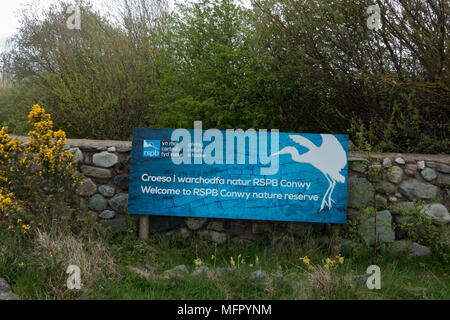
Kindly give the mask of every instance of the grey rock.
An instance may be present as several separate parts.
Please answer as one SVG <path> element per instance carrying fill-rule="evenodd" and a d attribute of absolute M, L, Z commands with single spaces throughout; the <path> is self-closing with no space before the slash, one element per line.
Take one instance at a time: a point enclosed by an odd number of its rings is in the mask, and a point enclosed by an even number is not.
<path fill-rule="evenodd" d="M 98 189 L 99 193 L 103 195 L 103 196 L 108 198 L 112 197 L 115 193 L 115 188 L 111 186 L 105 185 L 100 185 Z"/>
<path fill-rule="evenodd" d="M 349 157 L 348 160 L 348 162 L 364 162 L 368 163 L 369 161 L 369 160 L 365 158 L 355 157 Z"/>
<path fill-rule="evenodd" d="M 363 173 L 367 171 L 367 165 L 363 164 L 357 164 L 353 165 L 350 165 L 350 169 L 356 172 Z"/>
<path fill-rule="evenodd" d="M 403 158 L 399 157 L 398 156 L 395 160 L 395 163 L 402 165 L 406 164 L 405 163 L 405 160 Z"/>
<path fill-rule="evenodd" d="M 259 281 L 267 281 L 268 279 L 268 277 L 266 273 L 262 270 L 259 270 L 255 271 L 250 274 L 250 278 Z"/>
<path fill-rule="evenodd" d="M 422 299 L 426 297 L 428 298 L 434 294 L 433 290 L 428 288 L 403 288 L 402 292 L 404 296 L 405 295 L 410 295 L 417 299 L 418 298 L 422 298 Z"/>
<path fill-rule="evenodd" d="M 118 186 L 123 190 L 128 190 L 130 178 L 129 179 L 129 174 L 119 174 L 121 175 L 117 175 L 114 179 L 114 183 Z"/>
<path fill-rule="evenodd" d="M 395 255 L 399 255 L 404 253 L 410 256 L 414 257 L 430 255 L 431 254 L 431 250 L 427 247 L 411 241 L 407 240 L 398 240 L 393 242 L 391 249 L 391 254 Z"/>
<path fill-rule="evenodd" d="M 206 276 L 208 274 L 209 270 L 210 269 L 206 266 L 200 266 L 200 267 L 192 272 L 192 276 L 197 277 L 202 276 Z"/>
<path fill-rule="evenodd" d="M 437 168 L 438 163 L 434 162 L 428 162 L 427 160 L 426 165 L 428 167 L 433 168 Z"/>
<path fill-rule="evenodd" d="M 83 163 L 83 159 L 84 159 L 82 151 L 78 148 L 70 148 L 69 151 L 71 153 L 74 155 L 74 161 L 75 159 L 77 164 Z"/>
<path fill-rule="evenodd" d="M 115 212 L 111 210 L 105 210 L 103 211 L 99 214 L 99 217 L 102 219 L 113 219 L 115 216 Z"/>
<path fill-rule="evenodd" d="M 414 164 L 407 164 L 405 168 L 405 173 L 409 175 L 414 176 L 417 171 L 418 166 Z"/>
<path fill-rule="evenodd" d="M 100 147 L 84 146 L 79 146 L 80 150 L 84 152 L 91 152 L 95 153 L 105 151 L 108 149 L 105 147 Z"/>
<path fill-rule="evenodd" d="M 111 153 L 112 153 L 116 152 L 116 147 L 112 146 L 112 147 L 107 148 L 107 151 Z"/>
<path fill-rule="evenodd" d="M 97 179 L 101 179 L 103 180 L 111 178 L 112 175 L 110 170 L 108 169 L 100 168 L 84 165 L 82 166 L 81 167 L 81 172 L 86 176 L 92 177 Z"/>
<path fill-rule="evenodd" d="M 100 167 L 107 168 L 111 167 L 118 163 L 118 158 L 116 154 L 110 153 L 106 151 L 102 151 L 104 152 L 97 153 L 93 155 L 93 164 Z"/>
<path fill-rule="evenodd" d="M 382 196 L 377 194 L 375 197 L 375 204 L 377 208 L 386 208 L 388 204 L 388 203 L 387 199 Z"/>
<path fill-rule="evenodd" d="M 437 183 L 442 185 L 446 185 L 448 190 L 449 188 L 450 190 L 450 175 L 446 174 L 439 174 L 437 179 L 436 182 Z"/>
<path fill-rule="evenodd" d="M 418 169 L 421 170 L 425 169 L 425 161 L 418 161 L 417 164 Z"/>
<path fill-rule="evenodd" d="M 396 166 L 392 166 L 392 168 L 388 171 L 387 176 L 389 181 L 396 184 L 400 182 L 403 178 L 403 171 L 400 167 Z"/>
<path fill-rule="evenodd" d="M 169 270 L 164 271 L 163 275 L 165 276 L 169 276 L 178 274 L 180 275 L 189 273 L 188 272 L 188 270 L 186 266 L 184 265 L 179 265 Z"/>
<path fill-rule="evenodd" d="M 12 291 L 10 286 L 6 280 L 2 278 L 0 278 L 0 300 L 16 300 L 17 298 L 17 297 Z"/>
<path fill-rule="evenodd" d="M 83 178 L 83 183 L 79 188 L 79 194 L 82 196 L 90 196 L 94 195 L 97 191 L 97 187 L 95 183 L 89 178 L 85 178 L 84 180 Z"/>
<path fill-rule="evenodd" d="M 380 164 L 373 164 L 369 166 L 369 169 L 373 169 L 378 170 L 382 169 L 382 165 Z"/>
<path fill-rule="evenodd" d="M 396 193 L 395 192 L 395 185 L 394 185 L 391 183 L 386 181 L 382 181 L 376 185 L 376 191 L 378 192 L 387 195 Z"/>
<path fill-rule="evenodd" d="M 429 216 L 434 222 L 446 224 L 450 222 L 450 216 L 448 211 L 446 207 L 440 203 L 434 203 L 430 204 L 425 204 L 422 211 L 425 215 Z"/>
<path fill-rule="evenodd" d="M 391 213 L 404 216 L 405 215 L 412 215 L 418 212 L 420 208 L 417 207 L 414 202 L 398 202 L 396 203 L 391 205 L 389 209 Z"/>
<path fill-rule="evenodd" d="M 224 230 L 223 223 L 223 221 L 219 220 L 211 220 L 213 221 L 209 221 L 207 228 L 207 229 L 216 231 L 220 231 L 219 232 Z"/>
<path fill-rule="evenodd" d="M 349 188 L 348 201 L 348 206 L 352 208 L 363 208 L 367 207 L 373 198 L 374 193 L 374 189 L 371 183 L 366 179 L 361 177 L 353 176 L 348 179 Z"/>
<path fill-rule="evenodd" d="M 209 232 L 209 236 L 212 242 L 219 244 L 223 244 L 226 242 L 227 238 L 226 234 L 222 232 L 219 232 L 211 230 Z"/>
<path fill-rule="evenodd" d="M 295 236 L 302 237 L 306 235 L 311 234 L 313 231 L 313 226 L 311 223 L 297 222 L 289 222 L 288 225 L 288 231 L 292 233 Z"/>
<path fill-rule="evenodd" d="M 440 190 L 438 187 L 428 183 L 424 183 L 412 178 L 404 181 L 399 185 L 399 192 L 409 200 L 429 200 L 438 197 L 440 194 Z"/>
<path fill-rule="evenodd" d="M 442 163 L 438 163 L 436 167 L 437 171 L 444 173 L 450 173 L 450 165 L 444 164 Z"/>
<path fill-rule="evenodd" d="M 395 234 L 392 228 L 392 217 L 391 213 L 387 210 L 383 210 L 376 213 L 377 222 L 376 223 L 376 231 L 377 243 L 381 244 L 384 243 L 389 243 L 395 241 Z M 374 216 L 369 218 L 361 219 L 361 223 L 359 229 L 359 234 L 362 240 L 372 246 L 375 242 L 374 225 L 375 227 Z"/>
<path fill-rule="evenodd" d="M 116 195 L 108 201 L 109 204 L 113 210 L 119 213 L 124 213 L 128 203 L 128 194 L 124 193 L 121 193 Z"/>
<path fill-rule="evenodd" d="M 158 269 L 150 265 L 146 264 L 144 264 L 142 268 L 141 269 L 141 270 L 155 275 L 158 274 Z"/>
<path fill-rule="evenodd" d="M 116 151 L 119 153 L 126 153 L 131 152 L 132 149 L 131 148 L 123 147 L 119 147 L 115 149 L 117 150 Z"/>
<path fill-rule="evenodd" d="M 385 168 L 389 168 L 392 166 L 392 162 L 391 159 L 387 158 L 386 158 L 384 160 L 383 158 L 382 166 Z"/>
<path fill-rule="evenodd" d="M 435 170 L 434 170 L 430 168 L 426 168 L 421 171 L 422 178 L 423 177 L 426 181 L 431 181 L 437 178 L 437 174 L 436 174 Z"/>
<path fill-rule="evenodd" d="M 197 218 L 189 217 L 188 219 L 187 217 L 185 222 L 187 226 L 190 230 L 196 230 L 200 229 L 204 226 L 207 221 L 207 218 Z"/>
<path fill-rule="evenodd" d="M 96 194 L 90 198 L 89 204 L 89 208 L 92 210 L 97 211 L 101 211 L 106 209 L 106 205 L 107 205 L 106 201 L 103 196 L 99 194 Z"/>

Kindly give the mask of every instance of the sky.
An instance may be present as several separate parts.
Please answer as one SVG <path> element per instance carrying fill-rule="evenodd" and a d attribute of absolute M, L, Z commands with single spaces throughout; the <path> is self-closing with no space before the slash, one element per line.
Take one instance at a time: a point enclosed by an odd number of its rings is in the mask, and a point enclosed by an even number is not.
<path fill-rule="evenodd" d="M 20 14 L 20 10 L 24 8 L 27 3 L 38 3 L 40 7 L 47 7 L 54 3 L 58 2 L 58 0 L 0 0 L 0 53 L 5 49 L 4 45 L 6 39 L 14 35 L 17 29 L 20 25 L 19 20 Z M 111 3 L 118 0 L 90 0 L 91 4 L 98 10 L 101 12 L 105 12 L 109 10 Z M 241 0 L 241 3 L 245 6 L 250 7 L 250 0 Z M 172 7 L 175 0 L 169 0 L 169 7 Z"/>
<path fill-rule="evenodd" d="M 19 13 L 20 9 L 24 7 L 27 3 L 31 2 L 35 2 L 39 3 L 41 7 L 46 7 L 59 0 L 0 0 L 0 51 L 4 50 L 4 43 L 7 38 L 12 36 L 20 25 L 19 22 Z M 104 10 L 105 6 L 106 0 L 91 0 L 91 2 L 95 8 L 100 10 Z"/>

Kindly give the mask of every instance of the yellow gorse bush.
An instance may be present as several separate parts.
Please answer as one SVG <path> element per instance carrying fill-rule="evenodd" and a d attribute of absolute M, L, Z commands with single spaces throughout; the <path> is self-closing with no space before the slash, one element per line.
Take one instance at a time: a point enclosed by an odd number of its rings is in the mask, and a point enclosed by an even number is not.
<path fill-rule="evenodd" d="M 76 167 L 73 159 L 74 155 L 65 149 L 66 135 L 62 130 L 54 131 L 50 114 L 46 113 L 45 109 L 35 104 L 28 116 L 28 122 L 32 128 L 29 134 L 29 141 L 24 144 L 17 138 L 11 139 L 8 133 L 8 127 L 2 127 L 0 131 L 0 215 L 16 219 L 9 219 L 15 225 L 10 225 L 8 229 L 14 232 L 19 229 L 24 235 L 30 230 L 31 226 L 18 217 L 22 211 L 22 207 L 26 206 L 31 210 L 47 209 L 43 196 L 46 200 L 61 196 L 61 190 L 69 191 L 80 182 L 80 178 L 75 174 Z M 40 192 L 45 187 L 54 189 L 52 196 L 52 191 Z M 34 199 L 31 194 L 36 195 Z"/>
<path fill-rule="evenodd" d="M 74 180 L 76 180 L 76 176 L 73 176 L 75 169 L 72 161 L 73 157 L 73 154 L 66 150 L 64 148 L 66 141 L 66 134 L 63 130 L 53 131 L 53 123 L 49 114 L 47 114 L 43 108 L 36 104 L 32 109 L 28 116 L 28 123 L 33 126 L 35 129 L 29 132 L 30 140 L 25 150 L 25 154 L 32 155 L 36 165 L 42 166 L 42 174 L 50 173 L 55 174 L 71 175 Z"/>

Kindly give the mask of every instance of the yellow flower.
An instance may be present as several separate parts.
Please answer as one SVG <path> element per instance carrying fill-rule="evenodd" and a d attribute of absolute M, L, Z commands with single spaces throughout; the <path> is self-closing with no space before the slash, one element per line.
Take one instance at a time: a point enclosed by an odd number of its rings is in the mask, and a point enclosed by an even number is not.
<path fill-rule="evenodd" d="M 211 255 L 211 260 L 214 260 L 216 258 L 215 255 Z"/>
<path fill-rule="evenodd" d="M 20 267 L 24 267 L 25 263 L 24 265 L 24 262 L 22 262 L 17 265 Z"/>
<path fill-rule="evenodd" d="M 255 261 L 257 264 L 259 261 L 259 260 L 258 256 L 256 256 Z"/>
<path fill-rule="evenodd" d="M 302 258 L 299 258 L 299 260 L 302 260 L 304 264 L 309 265 L 310 265 L 310 258 L 309 260 L 308 256 L 306 256 Z"/>
<path fill-rule="evenodd" d="M 194 264 L 197 270 L 203 263 L 204 262 L 200 259 L 202 258 L 197 258 L 195 259 L 194 260 Z"/>
<path fill-rule="evenodd" d="M 249 264 L 250 268 L 251 267 L 255 266 L 253 264 Z"/>
<path fill-rule="evenodd" d="M 235 262 L 233 258 L 234 257 L 230 257 L 230 264 L 233 266 L 235 266 Z"/>

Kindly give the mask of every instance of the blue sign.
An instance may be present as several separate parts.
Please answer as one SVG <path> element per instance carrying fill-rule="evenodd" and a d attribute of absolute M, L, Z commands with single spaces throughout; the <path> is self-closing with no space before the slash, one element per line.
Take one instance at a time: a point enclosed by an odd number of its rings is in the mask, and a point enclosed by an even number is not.
<path fill-rule="evenodd" d="M 264 130 L 201 130 L 197 121 L 194 130 L 180 129 L 160 129 L 134 128 L 133 135 L 128 206 L 130 214 L 145 215 L 179 216 L 238 219 L 341 223 L 346 223 L 348 159 L 348 135 L 281 133 L 274 130 L 268 132 Z"/>

